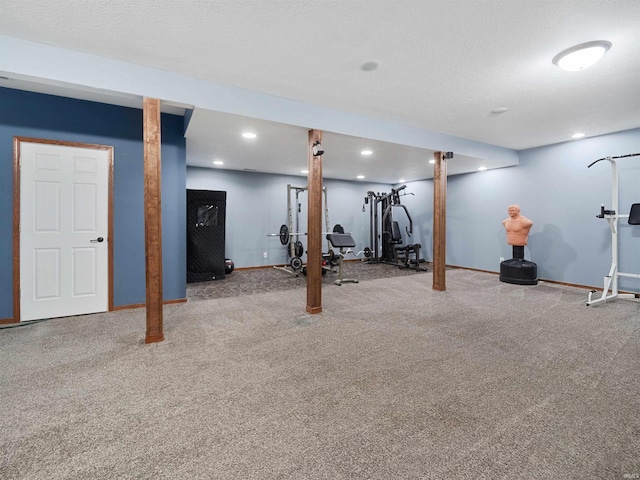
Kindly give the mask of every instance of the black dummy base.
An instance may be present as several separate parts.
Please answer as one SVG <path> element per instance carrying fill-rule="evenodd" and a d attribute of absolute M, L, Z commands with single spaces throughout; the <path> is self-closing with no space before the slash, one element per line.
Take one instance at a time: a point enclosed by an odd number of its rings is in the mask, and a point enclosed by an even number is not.
<path fill-rule="evenodd" d="M 513 258 L 508 260 L 502 261 L 500 265 L 500 282 L 523 285 L 537 285 L 538 281 L 537 276 L 537 264 L 526 260 L 524 260 L 524 246 L 513 246 Z"/>

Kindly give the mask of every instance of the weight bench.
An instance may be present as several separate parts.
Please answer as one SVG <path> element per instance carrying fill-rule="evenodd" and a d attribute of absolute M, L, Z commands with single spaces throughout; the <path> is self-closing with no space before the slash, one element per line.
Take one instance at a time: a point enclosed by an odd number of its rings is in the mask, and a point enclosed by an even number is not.
<path fill-rule="evenodd" d="M 330 233 L 326 235 L 327 240 L 331 243 L 332 247 L 339 249 L 339 257 L 338 261 L 339 273 L 339 278 L 334 283 L 339 286 L 343 283 L 357 283 L 360 281 L 356 279 L 347 279 L 343 278 L 343 262 L 345 255 L 352 251 L 351 248 L 357 245 L 350 234 L 340 233 Z"/>

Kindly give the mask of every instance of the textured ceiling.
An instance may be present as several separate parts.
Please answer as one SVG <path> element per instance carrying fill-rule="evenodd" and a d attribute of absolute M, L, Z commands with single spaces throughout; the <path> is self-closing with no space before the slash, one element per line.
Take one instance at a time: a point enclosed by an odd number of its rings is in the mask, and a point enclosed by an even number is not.
<path fill-rule="evenodd" d="M 85 0 L 34 1 L 1 0 L 0 32 L 6 35 L 161 69 L 349 112 L 519 150 L 568 140 L 578 130 L 591 136 L 640 127 L 640 2 L 636 0 L 393 0 L 315 0 L 311 2 L 296 0 L 263 1 L 257 0 L 154 0 L 89 2 Z M 558 52 L 573 45 L 601 38 L 614 44 L 599 64 L 581 72 L 564 72 L 550 62 Z M 379 69 L 364 73 L 358 65 L 371 58 L 380 61 Z M 489 113 L 500 106 L 510 110 L 500 115 Z"/>

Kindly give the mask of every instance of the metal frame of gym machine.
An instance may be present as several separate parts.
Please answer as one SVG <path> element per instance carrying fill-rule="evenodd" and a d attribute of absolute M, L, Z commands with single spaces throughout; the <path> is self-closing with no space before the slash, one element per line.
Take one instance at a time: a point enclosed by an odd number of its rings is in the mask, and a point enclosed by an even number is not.
<path fill-rule="evenodd" d="M 421 244 L 405 245 L 405 253 L 404 264 L 397 261 L 398 257 L 393 243 L 389 243 L 393 233 L 384 229 L 386 221 L 393 229 L 393 218 L 392 211 L 393 207 L 400 207 L 404 210 L 410 224 L 406 229 L 407 236 L 411 237 L 413 230 L 413 222 L 406 206 L 400 203 L 400 192 L 405 189 L 407 185 L 403 185 L 397 188 L 392 188 L 390 193 L 377 193 L 369 190 L 365 199 L 365 204 L 369 204 L 370 210 L 370 243 L 369 250 L 365 249 L 365 262 L 378 263 L 383 263 L 396 266 L 400 268 L 410 268 L 420 271 L 426 271 L 419 264 L 425 261 L 419 257 Z M 409 258 L 410 251 L 415 253 L 415 266 L 410 266 L 411 262 Z M 379 216 L 378 204 L 381 204 L 381 211 L 382 215 L 381 222 L 378 222 Z M 387 252 L 392 252 L 393 261 L 385 256 Z M 379 241 L 380 235 L 379 226 L 382 228 L 381 245 Z M 366 209 L 363 204 L 363 212 Z M 380 246 L 382 250 L 382 256 L 380 252 Z"/>
<path fill-rule="evenodd" d="M 299 202 L 299 196 L 301 192 L 308 190 L 308 187 L 298 187 L 287 184 L 287 191 L 288 227 L 288 234 L 292 239 L 287 246 L 291 260 L 289 265 L 279 266 L 276 265 L 272 267 L 298 277 L 299 273 L 305 266 L 301 259 L 302 253 L 304 253 L 304 247 L 302 247 L 303 251 L 300 255 L 297 255 L 296 248 L 297 237 L 308 234 L 305 232 L 300 232 L 299 218 L 301 211 L 301 205 Z M 324 198 L 324 207 L 326 231 L 329 232 L 329 222 L 327 192 L 327 187 L 323 187 L 322 191 Z M 296 231 L 293 230 L 293 221 L 291 195 L 292 190 L 295 192 L 296 224 Z M 328 249 L 332 248 L 330 244 L 327 240 Z M 294 242 L 293 238 L 296 238 Z"/>
<path fill-rule="evenodd" d="M 616 157 L 605 157 L 594 161 L 587 167 L 590 168 L 597 163 L 604 160 L 610 162 L 612 169 L 612 210 L 606 210 L 602 204 L 600 214 L 596 217 L 607 219 L 611 234 L 611 266 L 608 275 L 604 277 L 604 286 L 602 294 L 599 298 L 593 299 L 593 295 L 597 290 L 590 291 L 588 297 L 587 306 L 594 305 L 615 298 L 636 299 L 640 298 L 640 294 L 636 293 L 620 293 L 618 290 L 618 281 L 620 277 L 640 278 L 640 274 L 628 273 L 623 273 L 618 270 L 619 261 L 618 240 L 618 235 L 619 219 L 624 218 L 629 218 L 630 214 L 619 214 L 618 166 L 615 159 L 640 156 L 640 152 Z"/>

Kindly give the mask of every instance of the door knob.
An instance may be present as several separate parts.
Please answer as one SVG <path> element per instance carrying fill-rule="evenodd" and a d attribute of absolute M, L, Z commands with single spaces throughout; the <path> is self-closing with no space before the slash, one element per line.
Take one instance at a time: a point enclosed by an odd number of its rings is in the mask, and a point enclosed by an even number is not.
<path fill-rule="evenodd" d="M 99 238 L 90 240 L 91 243 L 100 243 L 104 241 L 104 238 L 102 237 L 97 237 Z"/>

